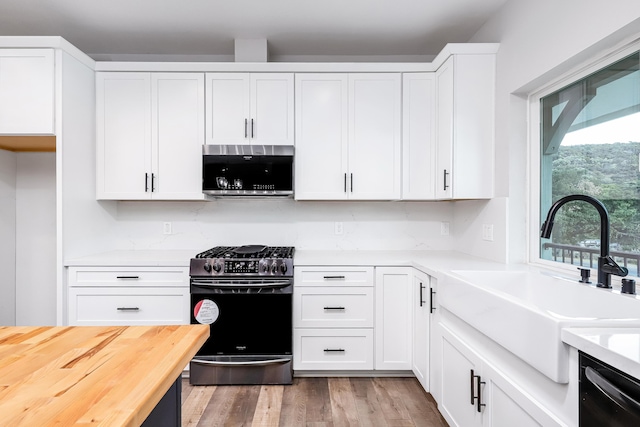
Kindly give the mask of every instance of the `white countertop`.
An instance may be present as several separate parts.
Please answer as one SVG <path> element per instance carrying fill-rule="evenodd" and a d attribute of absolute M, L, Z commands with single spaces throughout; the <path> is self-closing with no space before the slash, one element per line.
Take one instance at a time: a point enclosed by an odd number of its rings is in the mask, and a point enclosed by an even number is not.
<path fill-rule="evenodd" d="M 188 267 L 190 263 L 190 259 L 202 251 L 194 250 L 116 250 L 107 252 L 89 255 L 77 258 L 65 260 L 65 266 L 104 266 L 108 267 L 129 266 L 151 266 Z"/>
<path fill-rule="evenodd" d="M 563 342 L 608 364 L 636 378 L 640 378 L 640 328 L 565 328 L 562 332 L 561 337 Z"/>

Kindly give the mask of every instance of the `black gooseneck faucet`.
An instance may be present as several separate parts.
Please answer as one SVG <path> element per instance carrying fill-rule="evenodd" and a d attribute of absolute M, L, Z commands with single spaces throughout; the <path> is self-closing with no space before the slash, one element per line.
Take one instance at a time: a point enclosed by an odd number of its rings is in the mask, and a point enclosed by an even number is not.
<path fill-rule="evenodd" d="M 609 238 L 610 230 L 610 225 L 608 212 L 605 206 L 598 200 L 590 196 L 577 194 L 579 195 L 571 195 L 561 198 L 552 205 L 542 226 L 540 236 L 543 238 L 550 238 L 553 226 L 553 220 L 558 210 L 565 204 L 572 201 L 583 201 L 588 203 L 595 207 L 600 216 L 600 226 L 601 230 L 600 247 L 601 254 L 598 259 L 598 281 L 597 286 L 603 288 L 611 288 L 611 275 L 615 275 L 623 277 L 628 274 L 628 269 L 617 264 L 609 254 L 610 244 Z"/>

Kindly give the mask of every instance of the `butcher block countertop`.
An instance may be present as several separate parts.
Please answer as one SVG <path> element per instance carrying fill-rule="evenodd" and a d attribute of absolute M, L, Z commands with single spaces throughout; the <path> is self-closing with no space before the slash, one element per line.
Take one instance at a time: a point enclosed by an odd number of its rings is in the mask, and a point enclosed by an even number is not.
<path fill-rule="evenodd" d="M 209 336 L 209 325 L 182 325 L 175 326 L 67 327 L 0 327 L 0 425 L 15 426 L 140 426 L 179 376 L 183 369 Z"/>

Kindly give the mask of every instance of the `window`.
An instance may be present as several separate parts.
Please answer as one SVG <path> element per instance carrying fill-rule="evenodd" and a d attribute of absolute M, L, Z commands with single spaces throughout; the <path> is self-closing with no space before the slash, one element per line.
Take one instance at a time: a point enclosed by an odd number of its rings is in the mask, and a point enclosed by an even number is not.
<path fill-rule="evenodd" d="M 585 194 L 599 199 L 608 209 L 610 220 L 611 253 L 619 264 L 629 267 L 629 275 L 638 276 L 638 266 L 640 259 L 640 53 L 637 52 L 541 98 L 540 103 L 540 217 L 544 219 L 552 203 L 565 196 L 573 194 Z M 600 250 L 600 224 L 598 212 L 590 205 L 582 202 L 570 202 L 562 207 L 556 216 L 551 239 L 540 239 L 540 258 L 549 260 L 595 268 Z"/>

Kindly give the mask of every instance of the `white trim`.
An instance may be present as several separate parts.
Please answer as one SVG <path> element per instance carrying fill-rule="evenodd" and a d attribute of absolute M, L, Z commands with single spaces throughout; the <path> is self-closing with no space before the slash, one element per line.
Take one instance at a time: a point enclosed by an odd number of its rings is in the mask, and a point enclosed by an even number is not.
<path fill-rule="evenodd" d="M 73 45 L 64 38 L 57 36 L 0 36 L 0 48 L 46 48 L 61 49 L 80 62 L 94 70 L 96 62 L 86 54 Z"/>
<path fill-rule="evenodd" d="M 539 257 L 539 231 L 542 220 L 540 212 L 540 99 L 614 63 L 640 50 L 640 37 L 637 36 L 615 47 L 604 51 L 587 63 L 582 63 L 529 94 L 527 110 L 528 126 L 527 132 L 528 136 L 527 175 L 528 179 L 527 240 L 527 259 L 529 263 L 546 268 L 555 269 L 564 272 L 569 271 L 573 274 L 576 266 L 543 259 Z M 612 277 L 614 283 L 618 283 L 620 278 Z"/>

